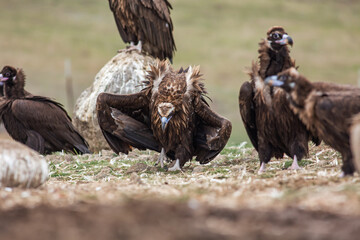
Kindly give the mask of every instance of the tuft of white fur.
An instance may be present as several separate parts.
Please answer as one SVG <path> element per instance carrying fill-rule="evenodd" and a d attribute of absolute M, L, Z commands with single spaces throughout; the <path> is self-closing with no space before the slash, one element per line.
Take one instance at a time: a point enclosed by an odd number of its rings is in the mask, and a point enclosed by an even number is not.
<path fill-rule="evenodd" d="M 163 72 L 159 72 L 159 76 L 155 79 L 154 79 L 152 91 L 153 94 L 157 92 L 160 84 L 167 73 L 169 72 L 170 68 L 170 63 L 168 62 L 166 62 L 166 67 L 164 71 Z M 159 61 L 157 64 L 157 68 L 159 68 Z"/>
<path fill-rule="evenodd" d="M 192 77 L 195 76 L 193 75 L 199 72 L 200 66 L 193 66 L 195 67 L 189 66 L 189 68 L 186 74 L 185 73 L 187 87 L 186 90 L 185 94 L 188 95 L 190 95 L 190 92 L 194 90 L 195 89 L 194 84 L 194 83 L 197 78 Z"/>
<path fill-rule="evenodd" d="M 48 165 L 44 157 L 40 155 L 35 151 L 20 143 L 14 141 L 6 140 L 0 140 L 0 187 L 17 187 L 30 188 L 37 187 L 44 183 L 48 178 L 49 173 L 48 169 Z"/>

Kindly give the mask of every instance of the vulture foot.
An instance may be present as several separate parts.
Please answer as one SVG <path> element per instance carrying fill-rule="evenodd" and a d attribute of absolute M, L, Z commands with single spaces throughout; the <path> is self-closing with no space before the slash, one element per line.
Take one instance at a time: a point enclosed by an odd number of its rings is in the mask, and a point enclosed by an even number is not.
<path fill-rule="evenodd" d="M 292 170 L 300 170 L 301 169 L 299 165 L 298 164 L 297 157 L 295 154 L 294 157 L 293 162 L 289 169 Z"/>
<path fill-rule="evenodd" d="M 140 54 L 142 50 L 142 44 L 140 40 L 137 45 L 134 45 L 134 43 L 131 43 L 130 46 L 129 46 L 124 50 L 118 50 L 118 52 L 120 52 L 124 51 L 129 53 L 133 51 L 138 51 Z"/>
<path fill-rule="evenodd" d="M 266 170 L 266 163 L 264 162 L 262 162 L 259 171 L 258 169 L 258 173 L 259 175 L 265 172 Z"/>
<path fill-rule="evenodd" d="M 179 159 L 177 159 L 175 163 L 172 167 L 168 168 L 168 171 L 181 171 L 182 173 L 182 168 L 181 170 Z"/>
<path fill-rule="evenodd" d="M 155 162 L 155 166 L 156 166 L 160 163 L 161 168 L 164 168 L 164 162 L 166 162 L 167 158 L 164 148 L 162 148 L 160 155 L 156 163 Z"/>

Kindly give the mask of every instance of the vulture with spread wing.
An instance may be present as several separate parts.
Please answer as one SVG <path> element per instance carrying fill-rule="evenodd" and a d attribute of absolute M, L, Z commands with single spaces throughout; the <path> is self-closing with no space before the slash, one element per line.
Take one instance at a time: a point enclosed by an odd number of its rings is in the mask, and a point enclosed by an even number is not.
<path fill-rule="evenodd" d="M 239 95 L 239 106 L 242 119 L 249 137 L 253 145 L 258 152 L 261 166 L 258 173 L 265 171 L 265 165 L 273 157 L 282 158 L 284 153 L 294 159 L 291 169 L 299 169 L 297 161 L 302 159 L 308 152 L 308 141 L 311 137 L 304 125 L 290 109 L 285 92 L 280 89 L 276 90 L 264 84 L 264 79 L 268 76 L 279 73 L 284 70 L 295 66 L 295 61 L 290 57 L 289 53 L 288 44 L 292 45 L 293 41 L 282 27 L 276 26 L 269 29 L 267 33 L 267 39 L 260 42 L 259 55 L 259 63 L 253 63 L 249 74 L 251 78 L 251 82 L 245 82 L 241 87 Z"/>
<path fill-rule="evenodd" d="M 348 86 L 338 85 L 338 88 L 331 87 L 327 89 L 318 87 L 299 74 L 295 68 L 291 68 L 277 75 L 268 77 L 265 81 L 266 84 L 271 86 L 280 87 L 288 93 L 290 105 L 292 110 L 306 126 L 309 130 L 317 135 L 326 143 L 341 153 L 343 161 L 342 171 L 346 175 L 351 175 L 355 171 L 351 149 L 350 148 L 349 135 L 352 119 L 356 114 L 360 112 L 360 89 Z M 333 90 L 340 89 L 341 91 Z"/>
<path fill-rule="evenodd" d="M 109 0 L 110 8 L 114 15 L 115 21 L 122 40 L 126 43 L 130 43 L 131 45 L 130 49 L 138 49 L 139 51 L 143 50 L 150 55 L 156 58 L 163 59 L 167 58 L 172 61 L 174 52 L 176 48 L 173 36 L 173 26 L 170 14 L 171 4 L 166 0 Z M 138 44 L 135 48 L 134 44 Z"/>
<path fill-rule="evenodd" d="M 10 66 L 5 66 L 0 73 L 0 81 L 4 83 L 4 97 L 0 103 L 0 116 L 8 133 L 13 139 L 26 145 L 42 154 L 45 154 L 62 150 L 75 153 L 90 153 L 88 145 L 84 139 L 77 131 L 71 123 L 71 119 L 63 108 L 62 105 L 48 98 L 40 96 L 35 96 L 24 90 L 25 80 L 25 76 L 22 69 L 16 69 Z"/>
<path fill-rule="evenodd" d="M 182 166 L 194 156 L 202 164 L 207 163 L 217 156 L 226 144 L 230 136 L 232 127 L 231 123 L 211 110 L 204 98 L 206 93 L 201 78 L 199 67 L 190 67 L 185 70 L 174 71 L 168 61 L 158 61 L 147 74 L 146 87 L 138 93 L 127 95 L 119 95 L 103 93 L 98 96 L 97 103 L 97 112 L 99 125 L 108 143 L 116 153 L 122 152 L 127 154 L 134 147 L 140 149 L 149 149 L 161 152 L 158 162 L 163 166 L 163 161 L 167 158 L 174 160 L 170 171 L 181 170 Z"/>

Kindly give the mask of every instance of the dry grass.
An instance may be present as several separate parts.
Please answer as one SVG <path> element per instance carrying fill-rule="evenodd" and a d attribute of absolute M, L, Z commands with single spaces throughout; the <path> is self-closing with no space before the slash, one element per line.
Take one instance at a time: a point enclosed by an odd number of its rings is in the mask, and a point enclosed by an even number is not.
<path fill-rule="evenodd" d="M 273 159 L 269 165 L 268 171 L 262 175 L 256 175 L 259 164 L 255 150 L 241 146 L 227 147 L 221 155 L 209 164 L 202 166 L 195 162 L 187 163 L 183 173 L 170 173 L 153 165 L 157 155 L 152 152 L 143 152 L 135 151 L 128 155 L 119 156 L 105 150 L 100 154 L 79 156 L 65 155 L 60 153 L 47 156 L 50 166 L 50 179 L 44 186 L 33 190 L 11 189 L 0 189 L 0 209 L 8 209 L 18 205 L 29 207 L 45 204 L 58 207 L 81 203 L 102 204 L 116 204 L 133 199 L 163 200 L 169 202 L 186 202 L 190 204 L 197 204 L 238 209 L 242 208 L 261 209 L 268 210 L 273 209 L 277 210 L 292 207 L 308 210 L 320 210 L 328 212 L 355 215 L 360 215 L 360 180 L 358 176 L 339 179 L 341 162 L 339 154 L 327 147 L 311 147 L 311 157 L 305 159 L 301 162 L 302 170 L 294 171 L 285 169 L 291 164 L 291 159 L 287 158 L 278 161 Z"/>

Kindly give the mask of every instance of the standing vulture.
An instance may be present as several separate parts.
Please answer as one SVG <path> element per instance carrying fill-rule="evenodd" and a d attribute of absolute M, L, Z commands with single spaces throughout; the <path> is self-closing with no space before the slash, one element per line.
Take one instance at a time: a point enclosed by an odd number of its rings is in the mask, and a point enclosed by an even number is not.
<path fill-rule="evenodd" d="M 162 60 L 167 58 L 172 61 L 174 52 L 176 48 L 173 36 L 173 26 L 170 14 L 170 10 L 172 7 L 168 0 L 109 0 L 110 8 L 114 15 L 115 21 L 122 40 L 126 43 L 130 43 L 131 45 L 130 49 L 137 49 L 141 52 L 142 48 L 147 53 L 155 58 L 158 58 Z M 137 43 L 137 47 L 133 45 Z"/>
<path fill-rule="evenodd" d="M 230 136 L 232 127 L 231 122 L 213 112 L 204 99 L 205 91 L 201 78 L 199 67 L 190 67 L 185 70 L 174 71 L 168 61 L 158 61 L 147 74 L 146 87 L 138 93 L 127 95 L 119 95 L 103 93 L 98 96 L 97 103 L 97 112 L 99 125 L 107 141 L 115 153 L 128 153 L 134 147 L 142 150 L 149 149 L 161 152 L 159 160 L 163 168 L 163 162 L 167 157 L 173 160 L 173 166 L 168 170 L 172 171 L 181 170 L 182 166 L 194 156 L 202 164 L 207 163 L 217 156 L 226 144 Z"/>
<path fill-rule="evenodd" d="M 360 112 L 360 89 L 349 89 L 349 87 L 339 85 L 338 88 L 343 91 L 335 91 L 331 88 L 327 89 L 320 89 L 298 73 L 295 68 L 291 68 L 275 76 L 270 76 L 265 81 L 268 85 L 280 87 L 288 93 L 290 101 L 290 106 L 293 112 L 298 115 L 301 120 L 309 130 L 317 135 L 326 143 L 341 153 L 343 161 L 342 171 L 344 175 L 351 175 L 355 170 L 350 147 L 349 134 L 353 116 Z"/>
<path fill-rule="evenodd" d="M 24 90 L 25 80 L 25 75 L 22 69 L 16 69 L 10 66 L 5 66 L 0 73 L 0 81 L 4 83 L 4 97 L 0 105 L 0 116 L 8 133 L 14 140 L 18 141 L 43 154 L 64 150 L 69 152 L 78 153 L 89 153 L 88 145 L 84 139 L 77 131 L 71 123 L 71 119 L 63 108 L 61 104 L 54 101 L 48 98 L 40 96 L 35 96 Z"/>
<path fill-rule="evenodd" d="M 241 87 L 239 95 L 239 106 L 242 119 L 249 137 L 253 145 L 258 152 L 261 166 L 259 170 L 259 174 L 265 171 L 265 164 L 269 162 L 272 157 L 282 158 L 284 153 L 294 159 L 291 169 L 300 169 L 296 160 L 301 160 L 304 156 L 308 154 L 308 141 L 311 136 L 297 116 L 290 109 L 285 92 L 280 89 L 276 90 L 264 84 L 264 79 L 269 76 L 295 66 L 295 61 L 290 57 L 289 53 L 288 44 L 292 45 L 293 41 L 282 27 L 276 26 L 269 29 L 267 33 L 267 39 L 260 42 L 259 55 L 259 64 L 253 63 L 249 74 L 251 78 L 251 82 L 245 82 Z"/>

